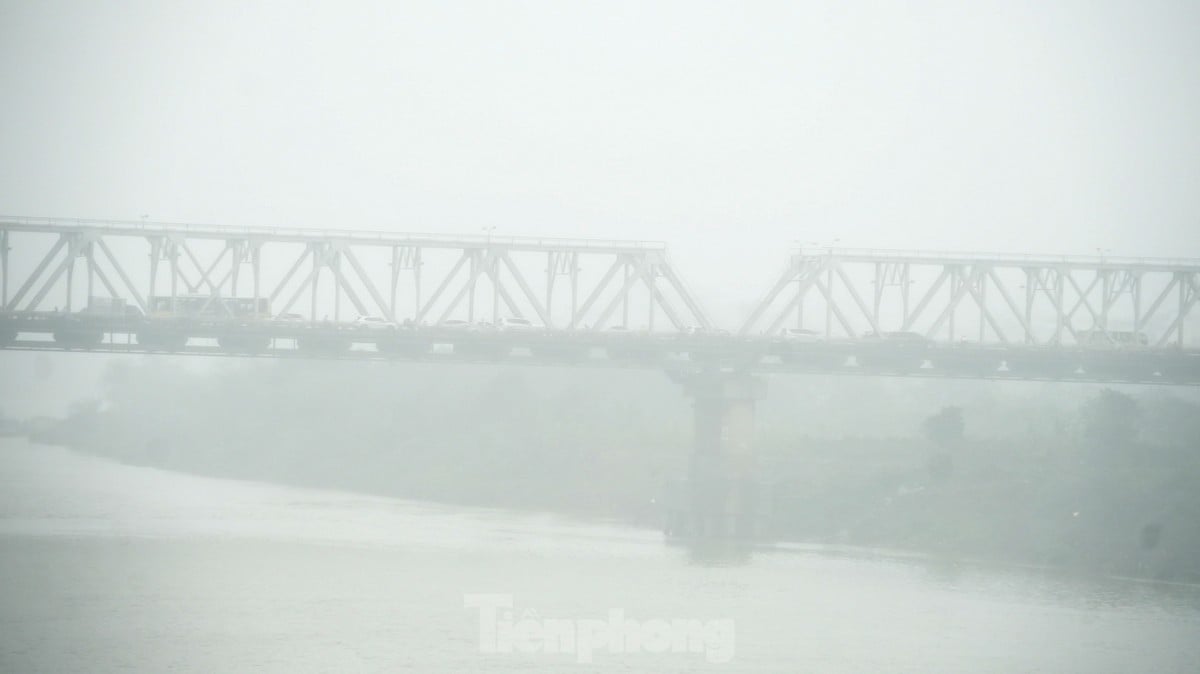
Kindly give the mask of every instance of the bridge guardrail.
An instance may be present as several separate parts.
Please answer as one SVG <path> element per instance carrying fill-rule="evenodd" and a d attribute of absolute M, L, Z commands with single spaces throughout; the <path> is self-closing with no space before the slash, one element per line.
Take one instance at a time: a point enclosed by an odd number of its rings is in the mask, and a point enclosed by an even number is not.
<path fill-rule="evenodd" d="M 1176 258 L 1113 256 L 1100 255 L 1094 256 L 984 252 L 937 250 L 912 250 L 877 248 L 800 248 L 794 248 L 794 254 L 807 258 L 831 257 L 869 261 L 896 261 L 911 262 L 930 261 L 940 263 L 959 261 L 966 263 L 975 262 L 989 262 L 1019 266 L 1023 263 L 1033 265 L 1047 265 L 1062 264 L 1094 267 L 1111 266 L 1117 267 L 1134 266 L 1173 267 L 1191 271 L 1200 270 L 1200 258 Z"/>
<path fill-rule="evenodd" d="M 190 235 L 240 237 L 291 237 L 315 240 L 335 240 L 374 244 L 402 243 L 410 245 L 495 246 L 555 249 L 564 248 L 595 250 L 619 249 L 626 250 L 666 250 L 666 243 L 662 241 L 518 236 L 478 234 L 450 235 L 433 233 L 303 228 L 299 227 L 244 227 L 195 223 L 56 218 L 0 215 L 0 228 L 7 224 L 54 231 L 58 228 L 79 228 L 98 229 L 114 233 L 122 232 L 132 234 L 164 234 L 177 233 Z"/>

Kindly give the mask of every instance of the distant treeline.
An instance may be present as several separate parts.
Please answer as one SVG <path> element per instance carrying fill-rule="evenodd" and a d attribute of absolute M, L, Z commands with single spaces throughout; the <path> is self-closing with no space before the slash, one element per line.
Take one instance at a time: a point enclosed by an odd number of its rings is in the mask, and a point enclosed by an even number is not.
<path fill-rule="evenodd" d="M 1194 391 L 1139 388 L 1132 394 L 1089 385 L 946 381 L 814 376 L 771 378 L 768 397 L 759 404 L 756 446 L 759 470 L 772 489 L 774 531 L 782 538 L 877 546 L 1153 577 L 1200 580 L 1200 405 Z M 236 363 L 204 374 L 162 361 L 122 361 L 107 374 L 102 398 L 76 404 L 67 419 L 37 438 L 129 462 L 221 476 L 337 488 L 465 504 L 544 509 L 654 525 L 658 516 L 654 502 L 665 482 L 686 472 L 691 442 L 692 408 L 679 387 L 660 372 L 333 362 Z"/>

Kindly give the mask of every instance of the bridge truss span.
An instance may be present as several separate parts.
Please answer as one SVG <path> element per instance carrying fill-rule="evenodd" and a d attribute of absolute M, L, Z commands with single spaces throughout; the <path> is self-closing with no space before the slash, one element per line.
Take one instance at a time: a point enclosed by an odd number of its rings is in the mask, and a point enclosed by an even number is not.
<path fill-rule="evenodd" d="M 796 251 L 736 334 L 716 326 L 679 274 L 662 242 L 377 232 L 0 217 L 0 348 L 237 356 L 546 364 L 778 372 L 1200 385 L 1196 303 L 1200 300 L 1200 261 L 1103 257 L 1069 257 L 840 249 Z"/>
<path fill-rule="evenodd" d="M 1097 344 L 1184 348 L 1200 294 L 1200 260 L 1097 257 L 1033 256 L 968 253 L 832 249 L 794 252 L 784 270 L 741 327 L 741 335 L 776 334 L 786 330 L 808 331 L 826 338 L 911 333 L 954 344 L 961 343 L 1037 346 L 1091 346 Z"/>
<path fill-rule="evenodd" d="M 519 318 L 548 328 L 599 329 L 636 323 L 650 329 L 709 328 L 711 321 L 670 263 L 662 242 L 546 238 L 485 235 L 461 236 L 283 228 L 237 228 L 209 225 L 0 217 L 0 304 L 6 312 L 37 312 L 52 306 L 68 313 L 84 308 L 96 296 L 126 300 L 148 316 L 161 309 L 175 310 L 182 298 L 206 297 L 218 306 L 221 298 L 247 297 L 265 301 L 264 314 L 334 322 L 372 315 L 396 323 L 428 324 L 497 322 L 504 318 Z"/>

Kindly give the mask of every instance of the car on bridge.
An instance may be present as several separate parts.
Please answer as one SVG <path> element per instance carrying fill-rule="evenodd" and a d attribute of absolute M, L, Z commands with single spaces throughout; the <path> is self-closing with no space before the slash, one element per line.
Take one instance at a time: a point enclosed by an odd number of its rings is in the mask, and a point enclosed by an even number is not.
<path fill-rule="evenodd" d="M 867 331 L 860 338 L 865 341 L 882 341 L 889 344 L 917 346 L 921 348 L 925 348 L 932 344 L 932 340 L 920 333 L 911 331 L 891 331 L 879 333 L 872 331 Z"/>
<path fill-rule="evenodd" d="M 785 328 L 779 334 L 780 338 L 784 341 L 792 343 L 817 343 L 822 341 L 822 336 L 816 331 L 808 329 L 798 328 Z"/>
<path fill-rule="evenodd" d="M 353 323 L 354 327 L 365 330 L 395 330 L 398 326 L 393 322 L 381 317 L 375 316 L 358 316 Z"/>
<path fill-rule="evenodd" d="M 502 318 L 497 321 L 496 326 L 501 330 L 521 332 L 530 332 L 540 330 L 541 326 L 536 325 L 528 319 L 521 317 L 512 317 L 508 318 Z"/>

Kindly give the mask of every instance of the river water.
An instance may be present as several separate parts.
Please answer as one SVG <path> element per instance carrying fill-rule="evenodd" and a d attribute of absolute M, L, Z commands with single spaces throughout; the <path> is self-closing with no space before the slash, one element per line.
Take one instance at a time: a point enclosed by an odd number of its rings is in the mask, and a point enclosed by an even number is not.
<path fill-rule="evenodd" d="M 652 532 L 540 515 L 443 506 L 386 498 L 185 475 L 133 466 L 7 438 L 0 445 L 0 672 L 287 672 L 564 672 L 1004 672 L 1200 672 L 1200 588 L 1116 579 L 1082 579 L 1044 571 L 993 567 L 874 552 L 787 545 L 742 556 L 704 554 L 666 545 Z"/>

